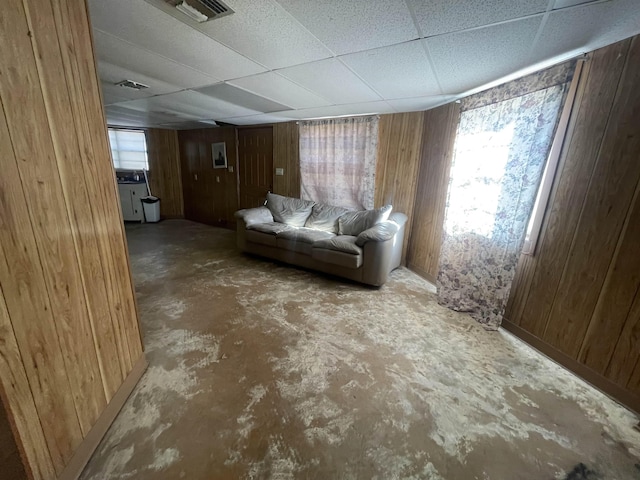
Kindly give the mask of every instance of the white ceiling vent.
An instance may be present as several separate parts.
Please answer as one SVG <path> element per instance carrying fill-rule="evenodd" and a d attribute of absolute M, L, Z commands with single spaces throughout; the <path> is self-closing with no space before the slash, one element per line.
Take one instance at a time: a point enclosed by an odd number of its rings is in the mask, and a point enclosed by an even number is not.
<path fill-rule="evenodd" d="M 144 89 L 149 88 L 149 86 L 141 83 L 130 80 L 123 80 L 114 84 L 117 86 L 131 88 L 136 90 L 140 90 Z"/>
<path fill-rule="evenodd" d="M 167 3 L 175 7 L 176 9 L 196 22 L 201 23 L 234 13 L 226 4 L 219 0 L 166 0 Z"/>

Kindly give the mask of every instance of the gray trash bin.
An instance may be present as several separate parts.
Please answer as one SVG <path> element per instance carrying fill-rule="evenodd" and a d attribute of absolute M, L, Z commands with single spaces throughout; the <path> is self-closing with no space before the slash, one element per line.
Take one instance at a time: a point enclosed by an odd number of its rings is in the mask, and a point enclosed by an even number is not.
<path fill-rule="evenodd" d="M 146 222 L 154 223 L 160 221 L 160 198 L 153 196 L 147 196 L 140 199 L 143 205 L 144 214 Z"/>

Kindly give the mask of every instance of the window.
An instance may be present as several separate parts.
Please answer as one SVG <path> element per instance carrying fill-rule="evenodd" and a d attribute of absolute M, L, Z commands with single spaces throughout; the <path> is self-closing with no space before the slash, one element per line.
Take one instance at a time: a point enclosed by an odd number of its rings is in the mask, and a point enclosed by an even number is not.
<path fill-rule="evenodd" d="M 148 169 L 146 137 L 145 132 L 140 130 L 135 130 L 115 129 L 109 128 L 108 130 L 114 168 L 120 170 L 137 170 Z"/>

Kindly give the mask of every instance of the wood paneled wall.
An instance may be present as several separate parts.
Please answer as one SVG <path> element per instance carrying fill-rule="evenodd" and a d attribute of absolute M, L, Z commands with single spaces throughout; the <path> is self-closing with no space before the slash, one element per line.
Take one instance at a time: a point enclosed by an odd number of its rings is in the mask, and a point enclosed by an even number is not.
<path fill-rule="evenodd" d="M 12 480 L 26 480 L 27 478 L 25 469 L 23 465 L 17 445 L 7 416 L 4 408 L 0 404 L 0 471 L 4 478 Z"/>
<path fill-rule="evenodd" d="M 446 105 L 424 112 L 424 126 L 416 193 L 407 256 L 408 267 L 433 283 L 436 282 L 441 244 L 450 171 L 452 162 L 454 143 L 460 115 L 459 103 L 451 103 Z"/>
<path fill-rule="evenodd" d="M 640 412 L 640 202 L 640 36 L 594 51 L 585 67 L 549 204 L 545 216 L 537 250 L 534 256 L 523 255 L 520 259 L 505 316 L 504 326 Z"/>
<path fill-rule="evenodd" d="M 237 144 L 236 129 L 232 126 L 206 129 L 184 130 L 178 132 L 184 201 L 184 210 L 185 218 L 207 224 L 233 228 L 235 224 L 234 212 L 238 209 Z M 212 144 L 225 141 L 228 165 L 227 169 L 213 169 Z"/>
<path fill-rule="evenodd" d="M 402 259 L 402 264 L 406 263 L 406 253 L 408 241 L 411 234 L 412 221 L 416 194 L 418 173 L 421 159 L 425 112 L 410 112 L 397 114 L 381 115 L 379 123 L 378 152 L 376 172 L 375 199 L 375 206 L 380 207 L 387 204 L 392 204 L 394 210 L 406 214 L 409 219 L 405 228 L 405 235 Z"/>
<path fill-rule="evenodd" d="M 3 170 L 0 179 L 0 386 L 10 419 L 19 435 L 18 443 L 33 478 L 52 479 L 60 475 L 143 353 L 132 281 L 93 52 L 90 26 L 85 2 L 72 0 L 7 0 L 0 18 L 0 66 L 0 156 Z"/>
<path fill-rule="evenodd" d="M 161 217 L 166 218 L 184 218 L 184 211 L 182 181 L 178 135 L 177 131 L 165 129 L 148 129 L 146 133 L 149 165 L 149 181 L 152 194 L 160 198 Z"/>
<path fill-rule="evenodd" d="M 273 192 L 285 196 L 296 198 L 300 198 L 300 177 L 299 154 L 299 131 L 297 122 L 288 122 L 286 123 L 277 123 L 273 125 L 274 148 L 273 161 L 274 170 L 273 185 Z M 275 168 L 283 168 L 285 175 L 275 175 Z"/>

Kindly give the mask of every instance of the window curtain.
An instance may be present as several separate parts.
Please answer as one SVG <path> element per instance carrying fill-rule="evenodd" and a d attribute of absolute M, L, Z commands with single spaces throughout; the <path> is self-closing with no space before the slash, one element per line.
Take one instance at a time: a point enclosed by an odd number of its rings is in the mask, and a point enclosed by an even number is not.
<path fill-rule="evenodd" d="M 508 99 L 478 106 L 477 99 L 467 103 L 474 107 L 462 112 L 456 139 L 447 200 L 443 238 L 437 282 L 439 303 L 457 311 L 467 312 L 488 329 L 497 329 L 501 323 L 519 255 L 522 248 L 528 223 L 570 79 L 566 74 L 559 84 L 520 95 L 501 95 Z M 565 67 L 572 72 L 573 64 Z"/>
<path fill-rule="evenodd" d="M 375 176 L 378 135 L 378 117 L 373 116 L 299 122 L 301 191 L 301 198 L 358 210 L 373 208 L 374 200 Z"/>
<path fill-rule="evenodd" d="M 135 130 L 111 129 L 108 130 L 113 162 L 115 169 L 132 170 L 137 170 L 148 169 L 146 136 L 144 131 Z"/>

